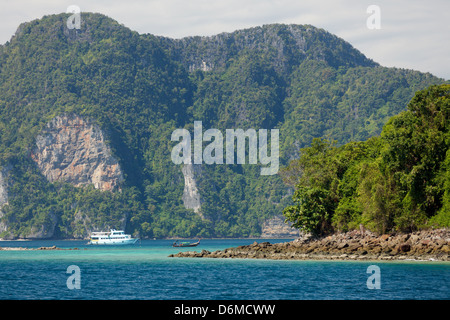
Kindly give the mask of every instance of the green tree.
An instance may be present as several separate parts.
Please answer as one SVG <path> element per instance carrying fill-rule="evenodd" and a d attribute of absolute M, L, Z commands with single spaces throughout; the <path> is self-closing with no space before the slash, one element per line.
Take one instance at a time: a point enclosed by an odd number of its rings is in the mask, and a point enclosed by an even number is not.
<path fill-rule="evenodd" d="M 293 197 L 294 205 L 286 207 L 284 211 L 287 220 L 294 222 L 294 226 L 318 234 L 325 234 L 333 230 L 344 230 L 355 229 L 361 223 L 371 230 L 380 233 L 395 231 L 410 231 L 433 226 L 449 226 L 449 163 L 450 137 L 449 133 L 450 105 L 450 85 L 445 84 L 418 91 L 409 104 L 407 110 L 391 118 L 383 128 L 380 137 L 374 137 L 364 142 L 350 143 L 335 148 L 323 140 L 314 139 L 311 147 L 300 149 L 300 159 L 291 162 L 288 168 L 282 174 L 289 184 L 297 183 Z"/>

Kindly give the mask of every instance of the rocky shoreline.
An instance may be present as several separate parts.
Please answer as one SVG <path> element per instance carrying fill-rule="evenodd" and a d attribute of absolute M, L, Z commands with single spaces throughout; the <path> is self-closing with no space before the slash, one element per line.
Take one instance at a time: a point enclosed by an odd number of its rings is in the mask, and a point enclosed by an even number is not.
<path fill-rule="evenodd" d="M 284 260 L 407 260 L 430 261 L 450 261 L 450 228 L 425 230 L 405 234 L 390 234 L 376 235 L 367 231 L 354 231 L 337 234 L 321 238 L 314 238 L 310 236 L 305 236 L 290 242 L 272 244 L 268 242 L 254 243 L 250 245 L 240 246 L 212 252 L 206 250 L 181 252 L 169 255 L 171 257 L 231 258 L 267 259 Z"/>

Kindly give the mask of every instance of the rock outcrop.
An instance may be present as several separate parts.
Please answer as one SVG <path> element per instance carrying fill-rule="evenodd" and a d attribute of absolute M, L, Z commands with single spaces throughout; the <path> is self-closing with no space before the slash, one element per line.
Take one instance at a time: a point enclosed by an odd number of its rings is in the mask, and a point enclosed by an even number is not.
<path fill-rule="evenodd" d="M 282 215 L 278 215 L 264 222 L 262 229 L 261 238 L 299 238 L 300 234 L 299 230 L 291 227 L 291 224 L 285 223 Z"/>
<path fill-rule="evenodd" d="M 192 251 L 180 252 L 169 257 L 191 257 L 273 259 L 306 260 L 423 260 L 450 261 L 450 228 L 419 231 L 413 233 L 396 235 L 386 234 L 378 236 L 367 232 L 363 236 L 359 231 L 337 234 L 323 238 L 303 237 L 290 242 L 272 244 L 268 242 L 257 243 L 211 252 L 204 249 L 200 252 Z"/>
<path fill-rule="evenodd" d="M 184 205 L 186 209 L 193 209 L 203 220 L 204 218 L 201 212 L 201 200 L 199 191 L 197 187 L 196 179 L 195 175 L 198 175 L 200 171 L 200 165 L 186 164 L 182 166 L 182 171 L 184 178 L 185 184 L 182 198 Z"/>
<path fill-rule="evenodd" d="M 286 71 L 290 64 L 297 63 L 306 59 L 326 61 L 331 65 L 343 64 L 350 65 L 377 66 L 378 64 L 368 59 L 350 45 L 337 37 L 322 30 L 309 25 L 298 25 L 270 24 L 264 26 L 235 31 L 230 33 L 226 32 L 211 36 L 196 36 L 173 40 L 164 39 L 173 43 L 173 55 L 191 72 L 198 70 L 207 71 L 221 69 L 225 69 L 229 60 L 237 57 L 239 52 L 250 50 L 258 52 L 264 52 L 266 56 L 270 58 L 270 62 L 277 71 L 282 72 Z M 335 51 L 323 51 L 329 46 L 334 47 Z"/>
<path fill-rule="evenodd" d="M 0 208 L 5 204 L 8 202 L 7 179 L 8 174 L 8 170 L 3 168 L 1 169 L 0 170 Z"/>
<path fill-rule="evenodd" d="M 1 219 L 3 216 L 2 207 L 7 204 L 8 204 L 8 173 L 10 169 L 11 168 L 7 167 L 5 168 L 1 168 L 0 171 L 0 233 L 1 233 L 7 230 L 7 226 L 3 221 L 2 223 Z"/>
<path fill-rule="evenodd" d="M 75 115 L 58 116 L 51 120 L 36 139 L 36 144 L 31 155 L 42 173 L 50 182 L 59 181 L 67 182 L 77 186 L 93 184 L 95 188 L 102 190 L 108 190 L 112 191 L 120 188 L 120 183 L 123 179 L 123 175 L 121 169 L 117 160 L 113 157 L 109 148 L 105 142 L 104 135 L 98 126 L 85 119 Z"/>
<path fill-rule="evenodd" d="M 36 226 L 31 227 L 30 233 L 26 234 L 26 239 L 48 239 L 53 237 L 54 235 L 56 226 L 58 222 L 58 218 L 57 214 L 53 211 L 51 213 L 50 211 L 48 218 L 49 218 L 49 222 L 45 224 L 41 224 Z"/>

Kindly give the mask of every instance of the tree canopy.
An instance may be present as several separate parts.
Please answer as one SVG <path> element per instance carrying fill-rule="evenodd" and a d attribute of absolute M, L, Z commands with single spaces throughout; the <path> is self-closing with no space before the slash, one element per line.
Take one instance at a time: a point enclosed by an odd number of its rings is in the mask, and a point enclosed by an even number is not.
<path fill-rule="evenodd" d="M 361 142 L 352 142 L 338 147 L 327 139 L 315 138 L 311 146 L 301 149 L 299 159 L 292 161 L 283 173 L 285 181 L 296 185 L 293 200 L 294 204 L 283 209 L 286 219 L 294 223 L 295 227 L 320 235 L 328 234 L 335 231 L 345 231 L 356 228 L 361 224 L 374 232 L 383 233 L 394 231 L 410 231 L 430 227 L 450 227 L 449 168 L 450 146 L 450 85 L 445 84 L 418 91 L 408 105 L 407 110 L 389 119 L 380 135 Z"/>

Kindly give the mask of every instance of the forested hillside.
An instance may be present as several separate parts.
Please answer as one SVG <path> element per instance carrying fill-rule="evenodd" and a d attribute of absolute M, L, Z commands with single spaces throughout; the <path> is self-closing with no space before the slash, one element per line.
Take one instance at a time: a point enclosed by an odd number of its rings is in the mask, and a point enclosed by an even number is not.
<path fill-rule="evenodd" d="M 372 231 L 380 234 L 395 231 L 411 232 L 422 228 L 450 227 L 450 84 L 438 86 L 432 86 L 417 93 L 408 105 L 408 110 L 392 117 L 384 127 L 380 136 L 373 137 L 364 142 L 351 142 L 339 147 L 325 139 L 314 139 L 312 145 L 301 150 L 299 159 L 293 160 L 283 173 L 285 180 L 296 183 L 296 189 L 293 199 L 295 204 L 284 209 L 285 216 L 299 228 L 320 235 L 324 235 L 339 231 L 358 229 L 360 224 Z"/>
<path fill-rule="evenodd" d="M 67 29 L 68 14 L 51 15 L 21 25 L 12 39 L 0 48 L 0 237 L 5 238 L 81 238 L 96 230 L 122 228 L 141 237 L 233 237 L 258 236 L 265 221 L 281 213 L 291 202 L 292 185 L 286 185 L 279 175 L 261 176 L 259 165 L 197 165 L 192 171 L 171 161 L 171 151 L 175 144 L 170 137 L 175 128 L 187 128 L 192 134 L 194 121 L 202 121 L 204 129 L 280 129 L 280 164 L 284 167 L 317 137 L 333 138 L 340 145 L 353 141 L 362 141 L 379 134 L 389 118 L 404 110 L 416 91 L 445 81 L 431 75 L 415 71 L 383 67 L 367 58 L 345 41 L 323 30 L 307 25 L 269 25 L 208 37 L 191 37 L 177 40 L 134 32 L 110 18 L 100 14 L 82 13 L 81 29 Z M 53 128 L 50 123 L 68 123 L 67 118 L 82 124 L 87 144 L 91 136 L 106 144 L 105 149 L 120 166 L 122 178 L 118 190 L 102 190 L 91 184 L 76 186 L 66 180 L 45 175 L 36 155 L 43 141 L 50 144 L 57 131 L 78 136 L 74 126 Z M 49 160 L 62 171 L 68 166 L 62 146 L 54 145 L 55 155 Z M 188 204 L 194 193 L 198 206 L 193 209 Z M 84 168 L 91 166 L 86 155 Z M 188 181 L 195 192 L 189 192 Z"/>

